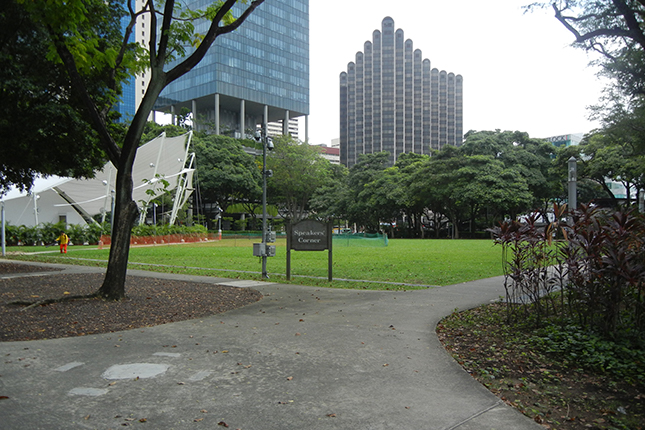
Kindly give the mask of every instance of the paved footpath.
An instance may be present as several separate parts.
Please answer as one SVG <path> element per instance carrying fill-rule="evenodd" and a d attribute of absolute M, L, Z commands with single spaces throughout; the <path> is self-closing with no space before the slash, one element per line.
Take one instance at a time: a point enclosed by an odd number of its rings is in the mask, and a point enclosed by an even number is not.
<path fill-rule="evenodd" d="M 443 287 L 403 292 L 342 290 L 271 283 L 171 275 L 131 270 L 130 275 L 159 277 L 252 287 L 264 293 L 263 300 L 237 310 L 206 318 L 108 334 L 52 340 L 0 343 L 0 397 L 0 425 L 0 429 L 116 429 L 125 426 L 144 429 L 240 429 L 387 429 L 532 430 L 543 428 L 503 403 L 469 375 L 443 349 L 435 333 L 436 323 L 455 309 L 465 309 L 498 299 L 503 293 L 501 277 Z M 65 266 L 65 273 L 98 270 L 93 268 Z"/>

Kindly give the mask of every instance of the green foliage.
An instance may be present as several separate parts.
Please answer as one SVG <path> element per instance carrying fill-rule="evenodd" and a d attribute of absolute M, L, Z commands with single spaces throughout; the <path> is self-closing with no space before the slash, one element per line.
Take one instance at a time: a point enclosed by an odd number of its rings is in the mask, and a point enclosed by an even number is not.
<path fill-rule="evenodd" d="M 92 177 L 94 169 L 100 168 L 105 162 L 105 155 L 97 146 L 97 137 L 83 113 L 80 99 L 72 92 L 67 72 L 61 64 L 53 64 L 46 60 L 51 46 L 46 29 L 30 20 L 29 8 L 36 7 L 36 2 L 18 2 L 10 0 L 3 4 L 0 16 L 0 133 L 3 137 L 3 143 L 0 147 L 0 194 L 12 184 L 22 189 L 30 188 L 37 174 L 79 177 Z M 101 77 L 96 77 L 86 84 L 93 96 L 103 97 L 107 86 Z"/>
<path fill-rule="evenodd" d="M 7 245 L 13 246 L 21 244 L 30 246 L 42 244 L 46 245 L 54 243 L 56 238 L 64 231 L 69 237 L 71 241 L 74 245 L 82 245 L 86 243 L 93 244 L 97 244 L 103 234 L 109 234 L 110 228 L 110 223 L 104 223 L 103 225 L 95 224 L 79 225 L 60 223 L 56 224 L 44 223 L 37 227 L 13 226 L 9 224 L 5 226 L 6 232 L 5 231 Z M 136 236 L 189 235 L 205 236 L 208 232 L 205 226 L 197 225 L 193 226 L 173 225 L 162 225 L 158 226 L 142 225 L 133 227 L 132 234 Z"/>
<path fill-rule="evenodd" d="M 148 142 L 154 139 L 165 132 L 168 137 L 176 137 L 182 135 L 186 133 L 186 128 L 170 124 L 161 125 L 151 121 L 146 123 L 141 139 L 142 143 Z"/>
<path fill-rule="evenodd" d="M 645 5 L 641 2 L 578 0 L 538 2 L 528 5 L 529 10 L 535 7 L 547 8 L 555 11 L 555 17 L 571 32 L 574 39 L 574 46 L 597 53 L 594 62 L 602 67 L 604 74 L 614 78 L 619 88 L 626 94 L 639 96 L 643 94 L 645 86 L 643 78 L 645 69 L 645 58 L 643 54 L 645 49 L 645 26 L 642 19 L 645 9 Z"/>
<path fill-rule="evenodd" d="M 205 226 L 199 225 L 192 226 L 176 225 L 171 225 L 166 224 L 162 225 L 139 225 L 132 228 L 132 236 L 156 236 L 179 235 L 189 235 L 206 236 L 207 232 L 208 232 Z"/>
<path fill-rule="evenodd" d="M 348 170 L 345 166 L 336 164 L 330 164 L 330 173 L 326 180 L 314 193 L 311 198 L 309 203 L 312 210 L 319 219 L 327 221 L 345 217 L 348 188 L 347 187 L 347 180 Z"/>
<path fill-rule="evenodd" d="M 196 153 L 197 165 L 197 176 L 199 181 L 202 196 L 207 203 L 218 203 L 225 213 L 230 205 L 244 201 L 258 201 L 261 197 L 261 172 L 254 157 L 244 151 L 241 141 L 225 136 L 209 135 L 207 136 L 193 136 L 193 147 Z"/>
<path fill-rule="evenodd" d="M 71 242 L 76 245 L 82 245 L 89 242 L 89 230 L 87 226 L 79 225 L 70 225 L 66 230 L 66 234 L 67 234 Z"/>
<path fill-rule="evenodd" d="M 533 313 L 535 322 L 540 325 L 551 306 L 552 312 L 574 319 L 581 327 L 598 332 L 607 339 L 615 338 L 627 330 L 645 341 L 645 257 L 641 251 L 645 244 L 645 217 L 632 210 L 610 212 L 583 206 L 578 210 L 568 213 L 573 222 L 569 225 L 561 222 L 566 213 L 565 208 L 555 206 L 554 210 L 555 220 L 544 227 L 537 226 L 538 216 L 532 216 L 522 223 L 516 221 L 503 223 L 500 227 L 491 230 L 495 235 L 496 243 L 502 244 L 507 306 L 509 320 L 524 318 Z M 553 243 L 554 236 L 561 232 L 567 240 Z"/>
<path fill-rule="evenodd" d="M 89 244 L 93 244 L 98 243 L 100 239 L 103 234 L 109 233 L 110 229 L 110 223 L 106 222 L 102 224 L 92 223 L 87 225 L 84 232 L 86 239 Z"/>
<path fill-rule="evenodd" d="M 458 238 L 463 225 L 466 224 L 470 233 L 474 234 L 508 217 L 513 218 L 536 207 L 544 207 L 548 201 L 558 196 L 562 179 L 552 174 L 552 158 L 555 152 L 555 146 L 542 140 L 530 138 L 526 132 L 492 131 L 470 131 L 461 147 L 446 146 L 443 150 L 433 152 L 432 156 L 409 153 L 401 154 L 394 166 L 388 167 L 389 157 L 387 153 L 363 154 L 345 177 L 341 176 L 332 184 L 326 185 L 313 196 L 312 206 L 322 218 L 344 219 L 363 227 L 368 231 L 379 231 L 382 223 L 399 222 L 405 217 L 404 227 L 389 232 L 414 237 L 424 237 L 426 230 L 434 230 L 436 238 L 451 224 L 453 237 Z"/>
<path fill-rule="evenodd" d="M 628 339 L 621 339 L 617 341 L 610 341 L 594 333 L 572 324 L 563 326 L 559 324 L 550 323 L 531 336 L 529 342 L 532 346 L 546 353 L 554 354 L 565 362 L 567 366 L 579 367 L 588 371 L 592 371 L 603 374 L 608 374 L 625 379 L 629 382 L 645 383 L 645 343 L 632 342 Z"/>
<path fill-rule="evenodd" d="M 566 171 L 568 160 L 572 155 L 577 161 L 577 171 L 579 179 L 587 179 L 596 183 L 604 192 L 602 197 L 612 199 L 614 207 L 619 205 L 617 197 L 607 184 L 608 180 L 622 183 L 626 190 L 635 187 L 639 190 L 644 186 L 643 179 L 645 175 L 645 148 L 639 147 L 640 137 L 632 134 L 620 124 L 613 124 L 586 136 L 579 146 L 571 147 L 558 151 L 558 156 L 556 160 L 560 174 Z M 626 205 L 630 205 L 630 197 L 628 192 Z M 589 202 L 588 198 L 582 200 Z"/>
<path fill-rule="evenodd" d="M 277 207 L 283 217 L 296 221 L 306 217 L 310 208 L 310 201 L 318 189 L 328 183 L 328 178 L 331 173 L 330 162 L 320 156 L 319 148 L 303 143 L 302 144 L 290 136 L 282 136 L 273 140 L 275 148 L 267 155 L 267 169 L 272 171 L 272 175 L 267 179 L 268 195 L 269 201 Z"/>
<path fill-rule="evenodd" d="M 599 429 L 638 429 L 642 427 L 644 407 L 641 397 L 645 387 L 644 354 L 643 345 L 624 338 L 616 341 L 609 341 L 565 319 L 557 318 L 549 319 L 542 328 L 535 328 L 523 321 L 509 323 L 504 319 L 504 303 L 493 303 L 460 312 L 456 311 L 438 324 L 437 332 L 444 346 L 463 367 L 493 393 L 529 417 L 550 428 L 584 428 L 592 425 Z"/>
<path fill-rule="evenodd" d="M 218 0 L 209 4 L 205 10 L 196 10 L 186 9 L 182 3 L 175 4 L 175 9 L 172 14 L 177 18 L 171 24 L 168 30 L 169 38 L 174 41 L 173 48 L 168 57 L 168 62 L 174 61 L 177 57 L 185 57 L 188 51 L 186 47 L 195 48 L 199 47 L 204 40 L 204 34 L 196 32 L 196 24 L 203 20 L 212 21 L 216 18 L 225 1 Z M 225 25 L 229 25 L 234 23 L 236 19 L 229 9 L 222 17 L 220 22 Z M 247 4 L 247 0 L 239 0 L 239 3 Z"/>
<path fill-rule="evenodd" d="M 67 226 L 64 222 L 60 222 L 55 224 L 51 223 L 42 223 L 38 226 L 37 230 L 39 231 L 38 235 L 40 240 L 41 240 L 46 244 L 50 244 L 54 242 L 59 236 L 61 232 L 66 232 L 71 239 Z M 82 241 L 79 243 L 83 243 Z"/>
<path fill-rule="evenodd" d="M 13 246 L 21 244 L 26 246 L 37 245 L 52 245 L 59 236 L 61 232 L 66 232 L 73 244 L 80 245 L 87 243 L 93 244 L 97 243 L 104 232 L 109 232 L 110 225 L 107 223 L 102 226 L 94 223 L 86 225 L 69 225 L 62 222 L 56 224 L 48 223 L 42 223 L 38 227 L 14 226 L 8 223 L 5 227 L 5 231 L 7 245 Z"/>
<path fill-rule="evenodd" d="M 347 192 L 345 196 L 344 208 L 347 219 L 351 223 L 356 223 L 365 227 L 366 231 L 371 232 L 376 232 L 380 230 L 379 219 L 379 214 L 374 207 L 369 204 L 370 191 L 365 191 L 367 187 L 383 176 L 389 162 L 389 153 L 384 152 L 360 155 L 357 163 L 350 168 L 347 178 Z"/>
<path fill-rule="evenodd" d="M 184 3 L 128 2 L 116 1 L 88 0 L 16 0 L 20 7 L 17 13 L 10 14 L 9 22 L 23 12 L 24 22 L 17 24 L 18 28 L 25 27 L 37 33 L 36 41 L 42 41 L 40 53 L 46 61 L 39 62 L 38 71 L 60 68 L 62 80 L 62 106 L 71 110 L 90 125 L 95 135 L 80 133 L 71 139 L 82 137 L 95 138 L 94 145 L 88 145 L 85 152 L 80 146 L 70 150 L 78 156 L 77 162 L 87 170 L 92 160 L 91 155 L 102 150 L 117 169 L 119 178 L 116 189 L 112 251 L 120 255 L 111 261 L 98 295 L 106 299 L 119 300 L 123 298 L 131 228 L 137 216 L 137 204 L 131 200 L 133 185 L 130 179 L 134 161 L 146 121 L 161 91 L 169 84 L 187 73 L 200 62 L 217 37 L 237 29 L 264 0 L 255 0 L 242 9 L 240 16 L 236 19 L 231 16 L 232 7 L 246 0 L 236 1 L 216 2 L 203 12 L 189 10 Z M 136 112 L 127 128 L 115 126 L 114 105 L 120 96 L 123 83 L 145 69 L 151 78 Z M 51 160 L 40 154 L 39 163 L 27 163 L 27 170 L 17 168 L 17 173 L 8 178 L 0 177 L 0 184 L 17 182 L 30 184 L 34 172 L 49 173 L 45 167 Z M 145 14 L 150 18 L 151 25 L 149 49 L 129 41 L 136 24 Z M 204 36 L 195 34 L 195 19 L 209 19 Z M 59 85 L 48 77 L 33 82 L 56 89 Z M 186 54 L 182 61 L 165 69 L 176 53 Z M 16 157 L 3 157 L 2 158 L 13 169 Z M 22 54 L 31 48 L 25 43 L 17 53 Z M 60 170 L 58 156 L 51 165 Z M 47 107 L 56 104 L 46 100 L 40 104 Z M 52 151 L 59 151 L 62 145 L 52 145 Z M 191 54 L 186 53 L 185 45 L 191 45 Z M 37 124 L 51 120 L 46 115 Z M 39 129 L 27 121 L 24 126 Z M 126 26 L 122 33 L 122 19 Z M 12 61 L 2 61 L 3 65 Z M 7 106 L 16 106 L 10 102 Z"/>
<path fill-rule="evenodd" d="M 42 235 L 39 228 L 33 227 L 20 226 L 16 228 L 14 238 L 18 240 L 16 244 L 29 245 L 40 245 Z"/>

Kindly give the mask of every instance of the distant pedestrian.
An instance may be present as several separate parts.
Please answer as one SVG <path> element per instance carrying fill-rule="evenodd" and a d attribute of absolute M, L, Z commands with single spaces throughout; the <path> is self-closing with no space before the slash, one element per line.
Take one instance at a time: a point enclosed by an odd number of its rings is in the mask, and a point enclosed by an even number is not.
<path fill-rule="evenodd" d="M 69 241 L 69 237 L 67 236 L 65 232 L 61 232 L 60 236 L 55 240 L 59 243 L 60 249 L 60 253 L 67 253 L 67 246 Z"/>

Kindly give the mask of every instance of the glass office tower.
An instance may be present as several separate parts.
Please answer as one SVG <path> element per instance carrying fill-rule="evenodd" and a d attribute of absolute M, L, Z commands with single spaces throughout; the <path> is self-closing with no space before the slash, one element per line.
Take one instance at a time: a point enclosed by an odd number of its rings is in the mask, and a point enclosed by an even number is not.
<path fill-rule="evenodd" d="M 288 133 L 289 119 L 309 115 L 309 29 L 308 0 L 270 0 L 259 6 L 239 28 L 232 33 L 218 37 L 206 56 L 193 70 L 168 86 L 162 93 L 154 110 L 177 114 L 191 112 L 195 121 L 194 125 L 197 130 L 207 128 L 218 134 L 224 134 L 240 137 L 255 131 L 256 127 L 264 122 L 281 121 L 285 126 L 284 134 Z M 211 0 L 187 1 L 186 6 L 192 9 L 205 9 Z M 196 26 L 196 32 L 206 33 L 210 22 L 204 22 Z M 243 7 L 235 6 L 234 11 L 238 17 Z"/>
<path fill-rule="evenodd" d="M 349 63 L 347 70 L 340 74 L 340 153 L 341 163 L 349 167 L 356 163 L 359 155 L 384 151 L 390 152 L 390 165 L 395 163 L 400 154 L 410 152 L 421 154 L 429 154 L 431 150 L 439 150 L 446 145 L 461 145 L 463 138 L 463 76 L 431 68 L 429 59 L 422 59 L 422 51 L 414 48 L 411 39 L 405 40 L 403 29 L 395 30 L 393 18 L 387 17 L 382 22 L 382 29 L 373 31 L 372 40 L 364 43 L 364 51 L 356 54 L 355 61 Z"/>
<path fill-rule="evenodd" d="M 119 122 L 129 122 L 134 116 L 138 107 L 136 96 L 136 77 L 132 75 L 122 86 L 122 93 L 120 98 L 113 108 L 122 115 Z M 124 34 L 130 18 L 129 16 L 121 19 L 121 30 Z M 129 42 L 135 41 L 135 37 L 131 36 Z"/>

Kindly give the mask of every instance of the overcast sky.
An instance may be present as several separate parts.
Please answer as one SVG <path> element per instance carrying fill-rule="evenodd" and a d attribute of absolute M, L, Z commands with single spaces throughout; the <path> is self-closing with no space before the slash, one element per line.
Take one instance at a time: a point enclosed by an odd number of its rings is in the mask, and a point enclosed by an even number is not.
<path fill-rule="evenodd" d="M 310 98 L 309 139 L 312 144 L 330 144 L 331 139 L 339 137 L 339 75 L 363 48 L 364 42 L 371 39 L 374 30 L 380 30 L 383 17 L 393 17 L 396 29 L 402 29 L 406 39 L 412 39 L 415 49 L 420 49 L 433 67 L 462 75 L 464 79 L 464 130 L 518 130 L 528 132 L 531 137 L 545 137 L 564 134 L 588 132 L 598 125 L 589 121 L 586 107 L 597 102 L 603 85 L 596 76 L 596 69 L 588 66 L 589 58 L 585 52 L 570 46 L 573 36 L 554 18 L 552 10 L 539 10 L 526 15 L 520 7 L 532 0 L 466 0 L 452 1 L 426 0 L 310 0 Z M 304 140 L 304 129 L 299 137 Z"/>

